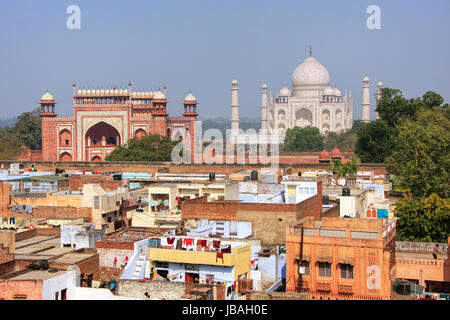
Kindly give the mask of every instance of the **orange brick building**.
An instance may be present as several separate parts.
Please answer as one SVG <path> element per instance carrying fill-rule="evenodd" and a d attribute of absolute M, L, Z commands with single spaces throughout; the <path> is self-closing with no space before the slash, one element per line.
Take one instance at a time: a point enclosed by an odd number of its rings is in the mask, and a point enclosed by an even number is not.
<path fill-rule="evenodd" d="M 300 292 L 308 294 L 308 299 L 321 300 L 351 299 L 356 300 L 389 300 L 391 296 L 392 284 L 395 279 L 395 243 L 396 233 L 395 222 L 389 222 L 378 219 L 367 219 L 323 218 L 319 222 L 312 217 L 307 217 L 286 229 L 286 292 Z M 301 230 L 303 226 L 303 244 L 301 240 Z"/>
<path fill-rule="evenodd" d="M 127 89 L 76 90 L 75 84 L 73 84 L 73 99 L 74 115 L 70 117 L 57 117 L 54 97 L 48 92 L 43 95 L 40 102 L 42 122 L 42 161 L 104 161 L 107 155 L 117 148 L 127 143 L 129 139 L 150 134 L 157 134 L 179 140 L 190 141 L 192 151 L 194 150 L 195 122 L 197 115 L 197 100 L 191 93 L 184 100 L 184 114 L 180 117 L 168 117 L 167 110 L 166 86 L 163 92 L 135 92 L 130 82 Z"/>

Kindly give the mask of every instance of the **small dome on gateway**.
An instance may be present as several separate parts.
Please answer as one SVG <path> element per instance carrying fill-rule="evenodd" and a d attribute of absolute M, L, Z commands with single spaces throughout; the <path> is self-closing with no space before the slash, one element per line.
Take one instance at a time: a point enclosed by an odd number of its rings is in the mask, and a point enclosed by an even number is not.
<path fill-rule="evenodd" d="M 52 95 L 47 91 L 41 98 L 41 100 L 54 100 L 54 96 Z"/>
<path fill-rule="evenodd" d="M 124 89 L 123 91 L 123 95 L 124 94 L 128 95 L 128 89 Z"/>
<path fill-rule="evenodd" d="M 108 89 L 106 89 L 105 92 L 106 95 L 109 95 L 110 94 L 110 90 Z"/>
<path fill-rule="evenodd" d="M 82 91 L 82 95 L 86 95 L 87 94 L 87 90 L 83 89 Z"/>
<path fill-rule="evenodd" d="M 331 155 L 333 157 L 340 157 L 342 156 L 341 152 L 337 147 L 337 146 L 332 150 Z"/>
<path fill-rule="evenodd" d="M 89 88 L 87 91 L 88 96 L 89 95 L 91 94 L 91 90 Z"/>
<path fill-rule="evenodd" d="M 195 96 L 194 96 L 190 93 L 185 97 L 184 101 L 190 101 L 195 102 L 196 100 Z"/>
<path fill-rule="evenodd" d="M 104 95 L 105 94 L 105 90 L 103 89 L 101 89 L 100 92 L 101 95 Z"/>
<path fill-rule="evenodd" d="M 165 99 L 166 97 L 164 93 L 160 91 L 156 92 L 154 95 L 154 99 Z"/>
<path fill-rule="evenodd" d="M 123 94 L 123 90 L 121 88 L 118 93 L 121 94 Z"/>
<path fill-rule="evenodd" d="M 330 153 L 328 152 L 324 149 L 321 153 L 320 151 L 319 158 L 319 160 L 329 160 L 330 158 Z"/>
<path fill-rule="evenodd" d="M 97 94 L 95 95 L 100 95 L 101 93 L 100 89 L 97 89 L 95 93 Z"/>
<path fill-rule="evenodd" d="M 82 95 L 82 91 L 80 88 L 77 92 L 78 95 Z"/>

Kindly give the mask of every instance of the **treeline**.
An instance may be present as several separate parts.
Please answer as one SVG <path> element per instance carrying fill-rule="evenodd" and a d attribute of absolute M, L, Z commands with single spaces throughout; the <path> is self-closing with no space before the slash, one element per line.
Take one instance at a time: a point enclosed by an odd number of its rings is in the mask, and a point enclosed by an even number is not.
<path fill-rule="evenodd" d="M 41 127 L 40 108 L 37 108 L 30 112 L 26 112 L 17 117 L 17 121 L 12 125 L 8 127 L 0 129 L 0 160 L 15 160 L 21 155 L 22 147 L 25 146 L 32 150 L 41 150 Z"/>

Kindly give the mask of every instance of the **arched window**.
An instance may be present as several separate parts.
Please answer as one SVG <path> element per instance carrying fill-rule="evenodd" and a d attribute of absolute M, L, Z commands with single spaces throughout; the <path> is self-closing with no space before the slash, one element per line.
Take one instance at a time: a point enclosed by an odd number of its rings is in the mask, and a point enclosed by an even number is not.
<path fill-rule="evenodd" d="M 61 131 L 59 137 L 59 145 L 62 146 L 71 146 L 72 138 L 71 132 L 69 130 L 65 129 Z"/>
<path fill-rule="evenodd" d="M 106 141 L 107 145 L 116 145 L 116 138 L 112 137 L 108 137 Z"/>

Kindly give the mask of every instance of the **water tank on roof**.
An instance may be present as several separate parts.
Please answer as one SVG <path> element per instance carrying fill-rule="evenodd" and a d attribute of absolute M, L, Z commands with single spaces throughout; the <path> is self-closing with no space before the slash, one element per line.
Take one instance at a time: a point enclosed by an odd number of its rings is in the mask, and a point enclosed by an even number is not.
<path fill-rule="evenodd" d="M 409 281 L 403 280 L 399 280 L 397 284 L 397 293 L 404 295 L 409 295 L 411 292 L 411 284 Z"/>
<path fill-rule="evenodd" d="M 253 181 L 257 181 L 258 179 L 258 172 L 256 171 L 251 171 L 251 180 Z"/>
<path fill-rule="evenodd" d="M 209 180 L 211 181 L 215 180 L 215 173 L 209 173 Z"/>
<path fill-rule="evenodd" d="M 327 195 L 323 195 L 322 198 L 322 204 L 325 205 L 329 205 L 329 196 Z"/>
<path fill-rule="evenodd" d="M 343 188 L 342 191 L 342 196 L 350 196 L 350 189 L 348 188 Z"/>

